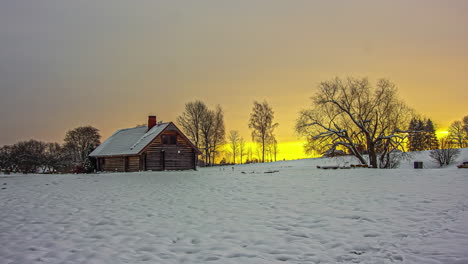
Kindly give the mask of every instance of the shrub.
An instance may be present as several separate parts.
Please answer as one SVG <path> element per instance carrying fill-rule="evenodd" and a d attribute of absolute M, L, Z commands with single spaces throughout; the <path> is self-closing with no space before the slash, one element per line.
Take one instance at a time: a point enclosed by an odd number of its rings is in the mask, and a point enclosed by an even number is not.
<path fill-rule="evenodd" d="M 455 148 L 452 148 L 452 144 L 450 142 L 447 138 L 442 138 L 440 141 L 440 147 L 439 149 L 431 150 L 429 155 L 434 161 L 434 162 L 438 163 L 440 167 L 446 166 L 451 164 L 459 155 L 460 154 L 460 150 Z"/>

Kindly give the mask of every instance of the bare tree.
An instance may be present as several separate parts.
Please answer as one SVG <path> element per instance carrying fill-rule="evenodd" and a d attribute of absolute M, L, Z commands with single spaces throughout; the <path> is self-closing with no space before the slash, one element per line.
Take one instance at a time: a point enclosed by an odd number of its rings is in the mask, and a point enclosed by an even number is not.
<path fill-rule="evenodd" d="M 266 147 L 266 151 L 268 155 L 268 160 L 271 161 L 276 161 L 278 152 L 278 143 L 275 136 L 273 135 L 271 135 L 268 139 L 267 145 Z"/>
<path fill-rule="evenodd" d="M 449 165 L 457 158 L 460 153 L 460 149 L 453 148 L 453 143 L 446 137 L 439 139 L 440 145 L 439 149 L 431 150 L 429 154 L 430 156 L 434 161 L 434 162 L 438 163 L 440 167 L 444 166 Z"/>
<path fill-rule="evenodd" d="M 201 139 L 200 133 L 201 129 L 201 123 L 208 110 L 207 106 L 201 101 L 197 100 L 198 101 L 190 102 L 185 104 L 185 110 L 181 116 L 177 117 L 177 121 L 181 126 L 186 135 L 191 139 L 197 148 L 200 147 Z"/>
<path fill-rule="evenodd" d="M 69 151 L 65 148 L 61 146 L 57 143 L 46 143 L 45 148 L 44 157 L 42 167 L 43 165 L 43 171 L 52 173 L 65 171 L 71 168 L 72 164 L 71 163 L 71 159 Z"/>
<path fill-rule="evenodd" d="M 259 147 L 259 143 L 256 143 L 255 146 L 254 151 L 255 149 L 254 158 L 255 162 L 263 162 L 261 161 L 262 153 L 262 149 L 263 148 Z"/>
<path fill-rule="evenodd" d="M 448 131 L 449 133 L 448 137 L 450 141 L 460 148 L 463 148 L 467 146 L 467 133 L 464 128 L 464 126 L 462 122 L 457 120 L 458 121 L 454 121 L 450 126 Z"/>
<path fill-rule="evenodd" d="M 278 125 L 278 123 L 273 123 L 274 113 L 272 109 L 266 101 L 260 103 L 254 100 L 254 105 L 250 117 L 249 128 L 252 129 L 252 140 L 260 144 L 261 148 L 262 163 L 265 159 L 265 148 L 268 141 L 272 136 L 274 130 Z"/>
<path fill-rule="evenodd" d="M 212 140 L 212 148 L 211 152 L 212 160 L 211 164 L 215 164 L 215 158 L 219 151 L 219 147 L 225 142 L 225 132 L 224 115 L 223 111 L 220 105 L 217 105 L 214 116 L 214 128 Z"/>
<path fill-rule="evenodd" d="M 250 144 L 247 149 L 247 160 L 250 162 L 254 161 L 253 160 L 253 152 L 252 147 Z"/>
<path fill-rule="evenodd" d="M 71 155 L 73 162 L 75 162 L 77 166 L 81 166 L 87 171 L 91 171 L 95 168 L 88 156 L 100 143 L 100 139 L 101 137 L 98 129 L 91 126 L 81 126 L 67 132 L 64 141 L 64 146 Z"/>
<path fill-rule="evenodd" d="M 230 147 L 232 151 L 233 157 L 233 163 L 236 164 L 236 157 L 238 153 L 240 136 L 238 131 L 232 130 L 231 130 L 228 138 Z"/>
<path fill-rule="evenodd" d="M 367 154 L 369 158 L 369 166 L 378 168 L 379 160 L 383 168 L 388 153 L 403 147 L 402 143 L 406 136 L 405 131 L 401 129 L 406 127 L 411 117 L 411 110 L 402 101 L 397 98 L 397 91 L 395 85 L 389 81 L 384 79 L 379 80 L 373 89 L 366 78 L 359 79 L 351 78 L 344 80 L 336 78 L 330 81 L 326 81 L 319 84 L 319 90 L 313 98 L 313 108 L 301 111 L 296 124 L 296 131 L 307 138 L 306 152 L 317 151 L 323 153 L 343 149 L 355 156 L 363 165 L 368 163 L 363 155 Z"/>
<path fill-rule="evenodd" d="M 214 112 L 210 110 L 206 110 L 203 115 L 201 120 L 200 127 L 200 135 L 204 153 L 205 165 L 209 165 L 211 161 L 211 153 L 213 135 L 215 130 L 214 124 L 215 114 Z"/>
<path fill-rule="evenodd" d="M 245 141 L 243 137 L 240 137 L 239 140 L 239 152 L 240 160 L 240 164 L 243 164 L 243 158 L 246 154 L 246 146 Z"/>
<path fill-rule="evenodd" d="M 463 123 L 463 128 L 467 134 L 467 138 L 468 136 L 468 116 L 466 116 L 462 119 Z"/>
<path fill-rule="evenodd" d="M 272 147 L 272 152 L 273 158 L 276 163 L 277 159 L 277 156 L 279 152 L 278 143 L 275 137 L 273 137 L 272 140 L 272 144 L 271 149 Z"/>
<path fill-rule="evenodd" d="M 269 142 L 272 140 L 269 140 L 265 147 L 266 158 L 265 159 L 266 162 L 271 162 L 273 160 L 272 157 L 272 144 Z"/>
<path fill-rule="evenodd" d="M 12 146 L 10 154 L 11 155 L 11 159 L 14 164 L 15 171 L 26 173 L 36 173 L 43 163 L 45 147 L 45 143 L 40 141 L 34 140 L 29 140 L 16 143 Z"/>
<path fill-rule="evenodd" d="M 4 146 L 0 148 L 0 169 L 8 171 L 28 173 L 43 172 L 50 172 L 65 171 L 70 168 L 71 162 L 71 157 L 69 151 L 67 151 L 57 143 L 46 143 L 35 140 L 25 141 L 19 142 L 11 146 Z"/>
<path fill-rule="evenodd" d="M 466 116 L 462 119 L 463 123 L 463 128 L 465 132 L 466 137 L 465 138 L 465 139 L 468 143 L 468 116 Z"/>
<path fill-rule="evenodd" d="M 15 171 L 16 168 L 13 156 L 12 157 L 13 147 L 11 146 L 7 145 L 0 148 L 0 170 L 3 170 L 8 172 Z"/>

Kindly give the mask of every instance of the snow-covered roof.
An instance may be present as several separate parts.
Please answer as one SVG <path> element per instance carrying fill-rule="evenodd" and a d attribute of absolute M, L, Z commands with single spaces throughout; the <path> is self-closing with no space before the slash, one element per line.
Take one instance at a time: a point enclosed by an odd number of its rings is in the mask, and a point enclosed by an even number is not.
<path fill-rule="evenodd" d="M 170 122 L 156 125 L 148 131 L 146 126 L 142 126 L 133 128 L 123 129 L 117 131 L 93 151 L 91 152 L 89 156 L 102 156 L 125 155 L 135 155 L 139 153 L 144 148 L 163 131 L 169 126 Z"/>

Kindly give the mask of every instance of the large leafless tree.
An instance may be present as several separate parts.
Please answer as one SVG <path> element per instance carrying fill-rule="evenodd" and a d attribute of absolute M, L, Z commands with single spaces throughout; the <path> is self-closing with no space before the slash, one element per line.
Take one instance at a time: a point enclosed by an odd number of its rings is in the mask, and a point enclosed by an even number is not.
<path fill-rule="evenodd" d="M 350 78 L 344 79 L 336 78 L 329 81 L 321 82 L 318 87 L 318 91 L 312 98 L 312 109 L 302 110 L 296 124 L 296 131 L 307 138 L 306 152 L 317 151 L 323 153 L 343 149 L 353 155 L 363 164 L 368 164 L 376 169 L 380 162 L 380 167 L 388 167 L 389 158 L 403 148 L 406 135 L 404 129 L 407 125 L 412 115 L 412 110 L 397 98 L 397 89 L 393 83 L 385 79 L 380 79 L 374 87 L 369 82 L 367 78 Z M 369 161 L 364 157 L 367 153 Z"/>
<path fill-rule="evenodd" d="M 214 127 L 212 139 L 211 150 L 211 157 L 212 159 L 211 164 L 214 164 L 215 162 L 216 155 L 219 153 L 219 149 L 221 145 L 225 143 L 225 130 L 224 117 L 224 113 L 220 105 L 217 105 L 215 110 L 214 113 Z"/>
<path fill-rule="evenodd" d="M 215 113 L 211 110 L 207 110 L 204 114 L 201 121 L 200 126 L 200 133 L 202 141 L 202 144 L 205 155 L 205 164 L 209 164 L 211 160 L 211 156 L 212 136 L 214 133 L 215 128 L 214 127 L 214 123 Z"/>
<path fill-rule="evenodd" d="M 193 102 L 186 103 L 184 112 L 178 118 L 177 116 L 177 121 L 180 125 L 185 133 L 193 142 L 199 149 L 200 145 L 200 137 L 201 123 L 208 110 L 207 106 L 201 101 L 197 100 Z"/>
<path fill-rule="evenodd" d="M 262 103 L 254 101 L 254 105 L 250 117 L 249 128 L 252 129 L 252 141 L 259 143 L 261 150 L 261 154 L 262 162 L 266 161 L 265 160 L 265 153 L 266 145 L 273 134 L 274 129 L 279 125 L 273 122 L 274 118 L 274 112 L 267 102 L 265 101 Z"/>

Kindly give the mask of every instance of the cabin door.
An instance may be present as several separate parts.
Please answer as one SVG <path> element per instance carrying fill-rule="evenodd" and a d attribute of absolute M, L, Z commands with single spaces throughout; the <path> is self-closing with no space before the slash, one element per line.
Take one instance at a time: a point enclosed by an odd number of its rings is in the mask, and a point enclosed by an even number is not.
<path fill-rule="evenodd" d="M 195 171 L 196 169 L 197 161 L 196 157 L 197 159 L 196 155 L 195 150 L 192 149 L 192 166 L 194 167 L 192 167 Z"/>
<path fill-rule="evenodd" d="M 162 170 L 165 170 L 166 166 L 165 152 L 163 149 L 161 152 L 161 166 Z"/>

